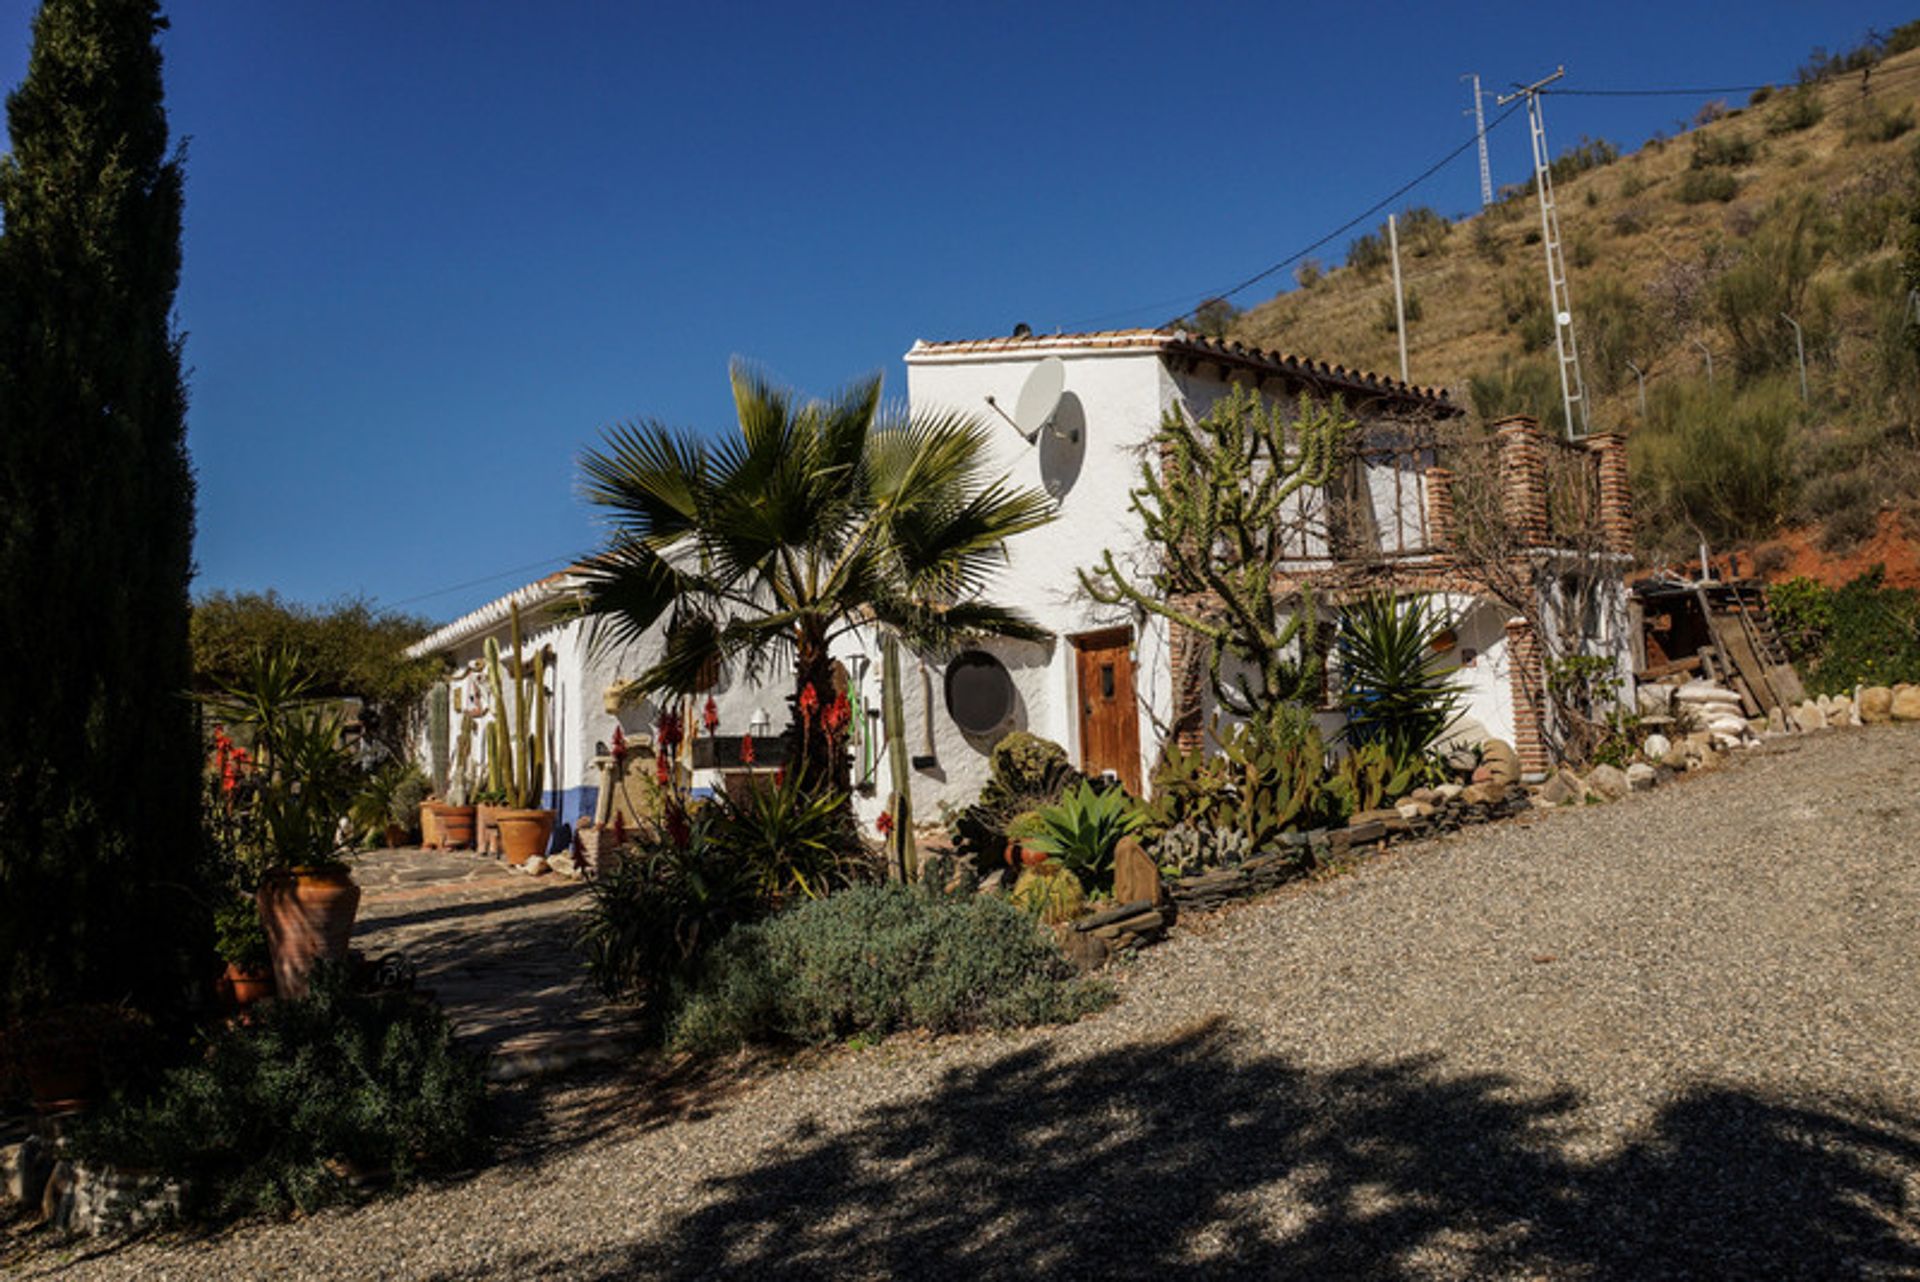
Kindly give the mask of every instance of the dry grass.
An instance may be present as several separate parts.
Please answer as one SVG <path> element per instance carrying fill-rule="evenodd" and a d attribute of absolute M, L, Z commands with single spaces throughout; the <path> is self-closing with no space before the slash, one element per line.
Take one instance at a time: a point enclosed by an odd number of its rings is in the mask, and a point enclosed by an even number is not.
<path fill-rule="evenodd" d="M 1790 110 L 1786 91 L 1693 130 L 1555 185 L 1577 315 L 1584 294 L 1611 277 L 1641 292 L 1676 266 L 1710 263 L 1715 245 L 1734 247 L 1776 197 L 1813 191 L 1837 220 L 1846 202 L 1898 178 L 1916 133 L 1881 143 L 1848 138 L 1861 111 L 1858 77 L 1849 76 L 1817 86 L 1825 114 L 1811 128 L 1770 135 L 1768 121 Z M 1455 226 L 1437 253 L 1402 260 L 1406 282 L 1423 300 L 1423 318 L 1409 324 L 1411 374 L 1416 383 L 1444 386 L 1466 404 L 1468 378 L 1525 355 L 1517 326 L 1508 322 L 1501 292 L 1523 282 L 1543 292 L 1537 204 L 1523 193 Z M 1387 373 L 1397 368 L 1397 342 L 1379 321 L 1391 298 L 1390 273 L 1339 267 L 1308 289 L 1288 291 L 1250 310 L 1235 323 L 1235 338 Z M 1730 202 L 1681 203 L 1676 192 L 1692 161 L 1696 137 L 1721 140 L 1736 133 L 1756 145 L 1754 163 L 1733 168 L 1739 191 Z M 1869 304 L 1843 286 L 1848 274 L 1897 252 L 1892 239 L 1872 249 L 1829 255 L 1814 286 L 1833 295 L 1835 344 L 1842 349 L 1870 328 Z M 1698 336 L 1724 353 L 1726 342 L 1701 315 L 1682 325 L 1639 360 L 1650 376 L 1697 373 L 1701 357 L 1688 340 Z M 1873 74 L 1873 107 L 1890 114 L 1920 103 L 1920 49 L 1887 59 Z M 1631 424 L 1635 416 L 1634 378 L 1623 369 L 1589 381 L 1613 384 L 1614 393 L 1593 400 L 1595 424 Z M 1574 247 L 1585 244 L 1590 266 L 1576 265 Z"/>

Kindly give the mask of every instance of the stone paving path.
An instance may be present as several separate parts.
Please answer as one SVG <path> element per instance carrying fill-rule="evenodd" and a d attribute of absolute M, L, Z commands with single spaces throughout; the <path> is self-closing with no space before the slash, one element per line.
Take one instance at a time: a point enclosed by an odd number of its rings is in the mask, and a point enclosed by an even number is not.
<path fill-rule="evenodd" d="M 499 859 L 470 852 L 402 849 L 373 852 L 355 861 L 354 875 L 364 891 L 352 944 L 371 957 L 398 950 L 416 967 L 416 987 L 430 991 L 442 1003 L 462 1039 L 493 1054 L 490 1074 L 501 1081 L 623 1055 L 633 1046 L 619 1010 L 606 1004 L 589 983 L 573 939 L 588 890 L 581 884 L 553 874 L 533 878 L 513 871 Z"/>

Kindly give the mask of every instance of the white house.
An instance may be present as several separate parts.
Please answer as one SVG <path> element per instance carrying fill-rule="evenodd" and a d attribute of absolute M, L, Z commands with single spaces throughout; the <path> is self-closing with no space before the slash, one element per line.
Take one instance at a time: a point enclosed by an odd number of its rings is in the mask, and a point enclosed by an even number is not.
<path fill-rule="evenodd" d="M 905 725 L 917 817 L 971 802 L 988 777 L 992 746 L 1016 728 L 1059 742 L 1088 773 L 1110 772 L 1136 791 L 1146 786 L 1161 745 L 1170 735 L 1192 744 L 1213 710 L 1196 672 L 1194 647 L 1164 620 L 1093 602 L 1080 591 L 1076 569 L 1094 566 L 1105 548 L 1139 560 L 1150 555 L 1129 500 L 1148 446 L 1167 412 L 1180 405 L 1198 419 L 1236 383 L 1283 402 L 1338 394 L 1362 428 L 1349 468 L 1307 517 L 1300 555 L 1288 572 L 1335 609 L 1358 564 L 1369 587 L 1438 596 L 1455 620 L 1449 655 L 1467 695 L 1461 736 L 1507 738 L 1531 772 L 1551 761 L 1541 646 L 1530 624 L 1455 555 L 1453 463 L 1420 428 L 1461 414 L 1442 391 L 1179 331 L 1133 330 L 916 343 L 906 355 L 910 409 L 1004 417 L 1039 363 L 1058 357 L 1065 385 L 1049 427 L 1031 443 L 1010 422 L 994 437 L 997 461 L 1014 483 L 1041 486 L 1059 505 L 1054 523 L 1013 540 L 990 596 L 1022 610 L 1052 635 L 1045 643 L 986 640 L 948 654 L 903 654 Z M 1568 626 L 1562 595 L 1583 572 L 1578 630 L 1584 650 L 1617 658 L 1624 678 L 1631 673 L 1622 574 L 1632 544 L 1623 441 L 1607 436 L 1572 445 L 1547 440 L 1529 419 L 1497 424 L 1495 446 L 1463 464 L 1481 470 L 1521 542 L 1517 562 L 1541 593 L 1539 617 Z M 592 645 L 590 625 L 565 613 L 581 582 L 567 571 L 526 586 L 436 630 L 409 653 L 444 655 L 455 672 L 470 673 L 490 636 L 506 648 L 510 607 L 520 605 L 526 645 L 552 649 L 550 803 L 562 812 L 556 841 L 597 812 L 601 755 L 616 726 L 643 748 L 661 709 L 654 702 L 616 699 L 617 690 L 659 655 L 659 627 L 635 643 L 614 649 Z M 870 632 L 849 635 L 835 649 L 854 703 L 855 809 L 869 821 L 883 808 L 890 781 L 880 729 L 879 639 Z M 768 744 L 785 730 L 792 674 L 772 670 L 755 684 L 736 678 L 712 691 L 723 729 L 696 764 L 695 786 L 717 786 L 747 729 Z M 1571 460 L 1576 481 L 1594 492 L 1585 515 L 1606 534 L 1600 574 L 1556 545 L 1549 513 L 1550 457 Z M 484 682 L 460 675 L 455 692 L 484 704 Z"/>

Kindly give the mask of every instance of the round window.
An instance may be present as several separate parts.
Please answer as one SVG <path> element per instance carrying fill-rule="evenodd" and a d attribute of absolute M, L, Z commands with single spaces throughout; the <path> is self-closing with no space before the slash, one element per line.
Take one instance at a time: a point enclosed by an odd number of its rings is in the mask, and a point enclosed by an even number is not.
<path fill-rule="evenodd" d="M 950 716 L 963 731 L 975 735 L 986 735 L 1001 729 L 1013 715 L 1016 695 L 1011 677 L 1004 665 L 990 654 L 978 650 L 962 652 L 948 666 L 945 679 L 946 706 Z"/>

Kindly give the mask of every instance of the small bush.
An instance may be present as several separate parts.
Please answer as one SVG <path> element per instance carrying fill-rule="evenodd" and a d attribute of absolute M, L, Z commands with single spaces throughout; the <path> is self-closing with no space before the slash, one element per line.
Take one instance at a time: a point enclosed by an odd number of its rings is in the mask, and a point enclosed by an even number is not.
<path fill-rule="evenodd" d="M 1585 269 L 1591 267 L 1597 259 L 1597 250 L 1592 237 L 1584 232 L 1580 232 L 1573 235 L 1568 246 L 1569 252 L 1569 260 L 1575 269 Z"/>
<path fill-rule="evenodd" d="M 1301 289 L 1310 290 L 1324 278 L 1325 272 L 1324 266 L 1318 259 L 1310 257 L 1300 262 L 1294 273 L 1296 282 Z"/>
<path fill-rule="evenodd" d="M 982 874 L 1003 864 L 1011 823 L 1019 815 L 1054 803 L 1083 776 L 1070 763 L 1064 747 L 1021 730 L 1007 736 L 993 749 L 990 779 L 975 803 L 951 815 L 947 823 L 956 853 L 971 860 Z"/>
<path fill-rule="evenodd" d="M 1801 412 L 1796 382 L 1790 376 L 1757 382 L 1736 392 L 1723 380 L 1714 388 L 1700 380 L 1672 381 L 1651 389 L 1649 420 L 1629 437 L 1638 508 L 1652 517 L 1641 528 L 1695 528 L 1715 543 L 1767 537 L 1790 509 L 1794 498 L 1791 440 Z"/>
<path fill-rule="evenodd" d="M 1346 259 L 1347 265 L 1362 274 L 1369 274 L 1389 266 L 1391 259 L 1391 250 L 1384 235 L 1369 233 L 1356 238 L 1349 246 Z"/>
<path fill-rule="evenodd" d="M 1778 136 L 1811 128 L 1824 118 L 1825 108 L 1818 91 L 1810 87 L 1802 87 L 1783 96 L 1778 106 L 1768 118 L 1766 127 L 1769 134 Z"/>
<path fill-rule="evenodd" d="M 1691 169 L 1732 168 L 1750 165 L 1756 157 L 1756 145 L 1739 132 L 1727 131 L 1696 134 L 1689 164 Z"/>
<path fill-rule="evenodd" d="M 1733 174 L 1721 171 L 1690 169 L 1682 175 L 1675 193 L 1676 199 L 1685 204 L 1696 204 L 1714 201 L 1723 203 L 1730 201 L 1737 195 L 1740 185 Z"/>
<path fill-rule="evenodd" d="M 1619 194 L 1621 199 L 1630 200 L 1642 194 L 1650 184 L 1637 167 L 1630 169 L 1621 179 Z"/>
<path fill-rule="evenodd" d="M 1475 252 L 1482 260 L 1494 265 L 1504 264 L 1505 253 L 1493 231 L 1491 219 L 1484 217 L 1473 219 L 1472 245 Z"/>
<path fill-rule="evenodd" d="M 1794 578 L 1768 588 L 1769 605 L 1780 634 L 1814 694 L 1849 692 L 1855 684 L 1889 685 L 1904 681 L 1920 683 L 1920 592 L 1885 587 L 1883 567 L 1877 566 L 1838 589 L 1831 589 L 1807 578 Z"/>
<path fill-rule="evenodd" d="M 1083 914 L 1086 909 L 1086 894 L 1079 878 L 1071 871 L 1050 860 L 1038 867 L 1024 870 L 1008 896 L 1011 903 L 1043 923 L 1051 925 L 1068 922 Z"/>
<path fill-rule="evenodd" d="M 73 1134 L 74 1151 L 84 1159 L 155 1171 L 184 1181 L 189 1216 L 218 1219 L 254 1212 L 306 1211 L 355 1196 L 354 1174 L 385 1175 L 404 1185 L 423 1173 L 457 1168 L 485 1153 L 483 1060 L 453 1047 L 448 1023 L 438 1008 L 408 994 L 355 995 L 340 968 L 317 967 L 309 996 L 260 1006 L 250 1023 L 216 1033 L 201 1061 L 167 1073 L 148 1099 L 119 1098 Z"/>
<path fill-rule="evenodd" d="M 1871 486 L 1867 479 L 1856 472 L 1822 474 L 1808 483 L 1805 493 L 1805 503 L 1807 510 L 1817 517 L 1828 517 L 1840 512 L 1873 506 Z"/>
<path fill-rule="evenodd" d="M 1904 105 L 1897 111 L 1889 112 L 1869 103 L 1848 120 L 1845 139 L 1850 143 L 1869 145 L 1894 141 L 1912 130 L 1915 125 L 1915 114 L 1911 104 Z"/>
<path fill-rule="evenodd" d="M 1819 542 L 1823 551 L 1834 554 L 1847 552 L 1873 536 L 1877 527 L 1874 510 L 1870 507 L 1861 506 L 1837 509 L 1824 520 Z"/>
<path fill-rule="evenodd" d="M 1381 300 L 1381 313 L 1380 324 L 1385 333 L 1395 334 L 1399 328 L 1394 299 L 1389 295 Z M 1420 296 L 1416 290 L 1409 289 L 1405 291 L 1404 304 L 1405 318 L 1410 325 L 1422 319 L 1423 311 Z"/>
<path fill-rule="evenodd" d="M 1030 917 L 994 895 L 946 896 L 915 887 L 891 884 L 855 888 L 734 932 L 707 962 L 697 987 L 673 1024 L 672 1042 L 685 1050 L 720 1051 L 751 1043 L 823 1043 L 859 1034 L 884 1034 L 909 1029 L 946 1033 L 1070 1021 L 1110 1001 L 1106 987 L 1074 976 L 1068 963 Z"/>
<path fill-rule="evenodd" d="M 1774 94 L 1774 87 L 1770 85 L 1764 85 L 1752 91 L 1749 98 L 1749 107 L 1758 106 L 1771 99 Z"/>

